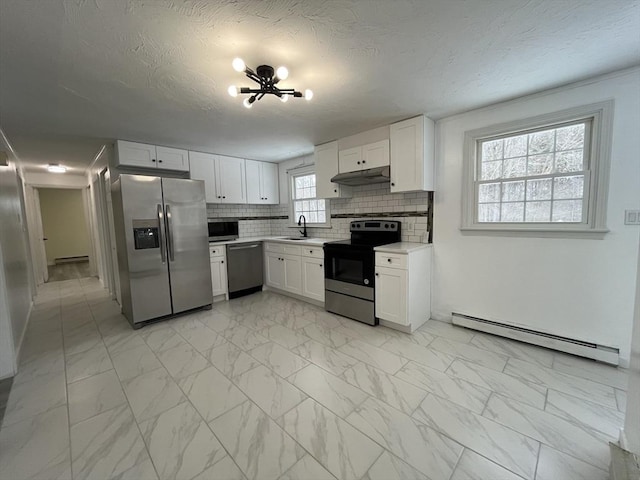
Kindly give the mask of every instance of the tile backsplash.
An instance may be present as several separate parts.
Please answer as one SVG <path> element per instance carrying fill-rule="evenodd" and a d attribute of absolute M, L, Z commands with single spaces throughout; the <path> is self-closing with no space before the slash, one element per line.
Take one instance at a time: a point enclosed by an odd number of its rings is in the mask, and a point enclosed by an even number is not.
<path fill-rule="evenodd" d="M 353 220 L 366 217 L 375 218 L 393 218 L 402 222 L 402 240 L 427 243 L 431 241 L 433 192 L 390 193 L 389 183 L 354 187 L 352 198 L 330 199 L 331 217 L 331 228 L 320 228 L 308 227 L 309 236 L 324 238 L 340 239 L 349 237 L 349 223 Z M 229 205 L 207 204 L 207 213 L 210 218 L 230 217 L 239 219 L 239 234 L 240 238 L 267 235 L 297 235 L 297 229 L 290 226 L 288 205 Z"/>

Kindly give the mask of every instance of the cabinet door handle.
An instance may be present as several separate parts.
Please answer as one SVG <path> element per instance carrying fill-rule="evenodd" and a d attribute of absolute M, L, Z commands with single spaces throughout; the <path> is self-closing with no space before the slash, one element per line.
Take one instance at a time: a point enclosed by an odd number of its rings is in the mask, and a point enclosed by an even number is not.
<path fill-rule="evenodd" d="M 391 186 L 395 186 L 395 182 L 394 184 L 392 181 Z"/>
<path fill-rule="evenodd" d="M 226 196 L 221 197 L 224 199 L 226 199 Z"/>
<path fill-rule="evenodd" d="M 334 192 L 337 193 L 337 189 L 334 189 Z"/>
<path fill-rule="evenodd" d="M 375 276 L 379 276 L 379 272 L 378 274 L 376 271 Z"/>
<path fill-rule="evenodd" d="M 220 199 L 221 197 L 222 196 L 218 196 L 216 197 Z"/>
<path fill-rule="evenodd" d="M 387 259 L 388 263 L 391 263 L 393 261 L 391 260 L 393 259 L 389 258 Z"/>
<path fill-rule="evenodd" d="M 318 266 L 321 268 L 324 266 L 321 264 Z"/>
<path fill-rule="evenodd" d="M 159 164 L 160 163 L 164 162 L 162 160 L 158 160 Z"/>
<path fill-rule="evenodd" d="M 361 162 L 359 161 L 357 161 L 358 166 Z"/>
<path fill-rule="evenodd" d="M 363 159 L 362 164 L 365 164 L 366 162 L 366 160 L 364 160 Z"/>
<path fill-rule="evenodd" d="M 156 159 L 151 159 L 152 162 L 156 162 Z"/>
<path fill-rule="evenodd" d="M 224 261 L 221 261 L 221 264 L 224 264 Z"/>

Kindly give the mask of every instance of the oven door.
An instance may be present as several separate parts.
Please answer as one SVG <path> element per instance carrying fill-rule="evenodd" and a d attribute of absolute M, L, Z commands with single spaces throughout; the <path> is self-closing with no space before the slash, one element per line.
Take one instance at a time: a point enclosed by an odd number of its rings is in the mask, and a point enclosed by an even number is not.
<path fill-rule="evenodd" d="M 372 248 L 368 247 L 361 247 L 346 245 L 335 245 L 325 244 L 324 248 L 325 264 L 325 279 L 332 280 L 374 288 L 374 253 Z"/>

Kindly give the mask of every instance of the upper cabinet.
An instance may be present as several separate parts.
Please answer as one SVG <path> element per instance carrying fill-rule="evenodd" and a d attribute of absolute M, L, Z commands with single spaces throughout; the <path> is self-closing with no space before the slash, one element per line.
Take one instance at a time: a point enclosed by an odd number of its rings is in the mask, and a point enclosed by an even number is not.
<path fill-rule="evenodd" d="M 390 164 L 389 140 L 383 140 L 377 142 L 351 148 L 340 150 L 338 154 L 338 164 L 340 173 L 352 172 L 365 169 L 386 166 Z"/>
<path fill-rule="evenodd" d="M 189 172 L 189 158 L 186 150 L 118 140 L 116 143 L 116 157 L 118 166 L 131 167 L 160 169 Z"/>
<path fill-rule="evenodd" d="M 336 141 L 314 147 L 314 154 L 316 181 L 316 194 L 317 198 L 329 198 L 352 197 L 351 188 L 331 182 L 331 178 L 339 173 L 338 145 Z"/>
<path fill-rule="evenodd" d="M 277 164 L 251 160 L 246 160 L 246 179 L 247 203 L 252 204 L 279 204 L 278 174 L 278 168 Z"/>
<path fill-rule="evenodd" d="M 391 192 L 434 191 L 434 122 L 426 117 L 420 116 L 390 125 L 390 138 Z"/>
<path fill-rule="evenodd" d="M 238 204 L 247 203 L 247 198 L 245 184 L 245 160 L 237 158 L 197 152 L 189 152 L 189 159 L 191 166 L 191 178 L 205 181 L 205 197 L 207 203 L 233 203 Z"/>

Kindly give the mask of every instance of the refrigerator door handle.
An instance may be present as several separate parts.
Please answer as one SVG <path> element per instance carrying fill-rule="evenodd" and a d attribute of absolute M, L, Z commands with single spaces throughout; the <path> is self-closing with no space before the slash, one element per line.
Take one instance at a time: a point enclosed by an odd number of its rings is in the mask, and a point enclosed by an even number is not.
<path fill-rule="evenodd" d="M 174 241 L 172 227 L 173 229 L 172 217 L 169 204 L 165 204 L 166 218 L 166 223 L 167 229 L 166 234 L 169 253 L 169 261 L 175 261 L 174 254 Z"/>
<path fill-rule="evenodd" d="M 157 204 L 157 216 L 159 224 L 158 238 L 159 242 L 161 256 L 162 264 L 166 264 L 166 252 L 164 242 L 163 240 L 164 236 L 163 230 L 164 224 L 164 216 L 161 204 Z"/>

